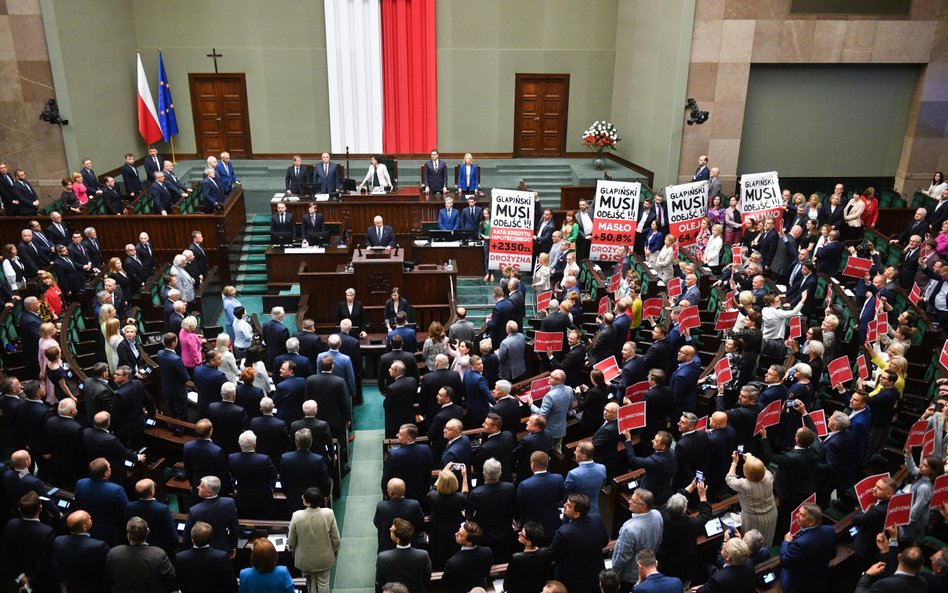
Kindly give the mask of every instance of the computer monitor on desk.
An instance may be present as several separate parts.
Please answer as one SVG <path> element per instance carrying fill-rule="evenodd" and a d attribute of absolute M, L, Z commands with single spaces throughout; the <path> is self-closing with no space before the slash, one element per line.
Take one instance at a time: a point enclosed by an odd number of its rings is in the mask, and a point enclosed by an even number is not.
<path fill-rule="evenodd" d="M 475 239 L 475 234 L 473 231 L 465 230 L 455 230 L 429 229 L 428 235 L 432 243 L 445 242 L 468 241 Z"/>

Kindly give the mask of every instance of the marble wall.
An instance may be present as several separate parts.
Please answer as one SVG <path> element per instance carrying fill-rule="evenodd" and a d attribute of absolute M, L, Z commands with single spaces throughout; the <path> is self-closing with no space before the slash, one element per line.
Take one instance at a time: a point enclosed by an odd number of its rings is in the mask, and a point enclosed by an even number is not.
<path fill-rule="evenodd" d="M 702 109 L 712 112 L 709 122 L 700 126 L 683 126 L 678 181 L 690 181 L 699 155 L 708 153 L 712 166 L 720 167 L 722 183 L 726 192 L 734 188 L 750 69 L 753 63 L 808 64 L 813 63 L 926 64 L 914 94 L 896 179 L 896 189 L 910 192 L 930 178 L 936 168 L 948 166 L 948 3 L 941 0 L 913 0 L 910 17 L 876 17 L 833 15 L 789 15 L 790 0 L 696 0 L 687 96 L 696 98 Z"/>
<path fill-rule="evenodd" d="M 38 119 L 48 98 L 55 98 L 50 63 L 39 0 L 0 0 L 0 99 L 0 160 L 7 163 L 11 169 L 20 168 L 25 170 L 28 178 L 45 203 L 47 194 L 59 198 L 61 188 L 60 181 L 67 169 L 61 126 L 48 124 Z"/>

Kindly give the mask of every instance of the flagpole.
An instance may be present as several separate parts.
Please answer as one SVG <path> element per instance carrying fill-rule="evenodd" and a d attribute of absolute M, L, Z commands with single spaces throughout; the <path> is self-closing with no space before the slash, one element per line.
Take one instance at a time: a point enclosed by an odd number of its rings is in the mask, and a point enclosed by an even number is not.
<path fill-rule="evenodd" d="M 172 154 L 172 162 L 173 164 L 177 164 L 175 156 L 175 152 L 173 140 L 173 136 L 169 138 L 171 146 Z"/>

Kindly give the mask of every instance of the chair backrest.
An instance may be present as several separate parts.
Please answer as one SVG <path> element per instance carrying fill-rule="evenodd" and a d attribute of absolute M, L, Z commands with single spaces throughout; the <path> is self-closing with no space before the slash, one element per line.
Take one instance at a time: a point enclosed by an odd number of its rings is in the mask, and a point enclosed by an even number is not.
<path fill-rule="evenodd" d="M 379 155 L 379 160 L 380 164 L 384 164 L 386 167 L 392 180 L 394 190 L 398 188 L 398 159 L 391 155 Z"/>
<path fill-rule="evenodd" d="M 460 170 L 461 164 L 454 164 L 454 186 L 457 187 L 459 186 L 459 180 Z M 477 179 L 480 180 L 481 178 L 481 164 L 475 164 L 476 169 L 477 173 Z"/>

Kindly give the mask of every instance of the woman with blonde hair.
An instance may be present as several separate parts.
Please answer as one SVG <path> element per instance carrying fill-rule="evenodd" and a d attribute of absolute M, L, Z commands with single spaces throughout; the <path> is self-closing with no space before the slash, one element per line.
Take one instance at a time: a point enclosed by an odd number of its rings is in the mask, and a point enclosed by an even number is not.
<path fill-rule="evenodd" d="M 466 464 L 459 464 L 460 481 L 452 469 L 454 464 L 449 462 L 440 472 L 432 490 L 428 492 L 427 501 L 431 510 L 430 515 L 431 531 L 428 549 L 431 555 L 432 570 L 443 570 L 445 562 L 459 549 L 454 537 L 458 525 L 462 523 L 468 490 L 466 471 Z M 461 491 L 459 494 L 459 483 Z"/>
<path fill-rule="evenodd" d="M 711 235 L 704 250 L 702 261 L 704 264 L 710 267 L 715 275 L 720 275 L 721 270 L 720 259 L 723 246 L 723 227 L 719 224 L 714 224 L 711 229 Z"/>
<path fill-rule="evenodd" d="M 72 172 L 72 186 L 78 202 L 81 206 L 88 202 L 89 198 L 87 189 L 83 183 L 81 174 L 77 172 Z"/>
<path fill-rule="evenodd" d="M 550 290 L 551 286 L 550 280 L 551 272 L 551 268 L 549 264 L 549 254 L 545 252 L 538 255 L 537 262 L 537 267 L 534 273 L 532 286 L 536 292 L 544 292 Z"/>
<path fill-rule="evenodd" d="M 667 284 L 674 276 L 675 252 L 675 245 L 678 239 L 669 233 L 664 239 L 664 245 L 658 254 L 654 262 L 655 272 L 659 279 Z"/>
<path fill-rule="evenodd" d="M 62 361 L 61 356 L 61 350 L 57 344 L 46 349 L 44 352 L 46 360 L 44 373 L 46 380 L 53 384 L 54 392 L 56 401 L 60 401 L 69 398 L 77 402 L 77 398 L 73 395 L 67 382 L 70 373 Z"/>
<path fill-rule="evenodd" d="M 37 351 L 40 371 L 40 379 L 45 381 L 45 390 L 47 402 L 51 403 L 55 403 L 54 391 L 53 384 L 46 375 L 45 371 L 47 359 L 45 354 L 48 348 L 59 345 L 56 338 L 57 330 L 56 325 L 49 322 L 41 323 L 40 330 L 40 338 Z"/>
<path fill-rule="evenodd" d="M 117 317 L 116 309 L 110 304 L 103 304 L 100 308 L 98 319 L 101 331 L 104 337 L 106 335 L 105 328 L 106 322 L 110 319 Z"/>
<path fill-rule="evenodd" d="M 437 321 L 433 321 L 429 326 L 428 331 L 428 336 L 423 345 L 422 353 L 428 371 L 435 371 L 435 360 L 438 354 L 447 354 L 447 346 L 448 340 L 441 323 Z"/>
<path fill-rule="evenodd" d="M 123 337 L 120 332 L 121 322 L 116 318 L 112 318 L 107 321 L 105 325 L 105 350 L 107 362 L 111 373 L 114 373 L 118 365 L 118 346 L 122 343 Z"/>
<path fill-rule="evenodd" d="M 182 320 L 181 329 L 179 333 L 179 343 L 181 350 L 181 357 L 184 365 L 188 371 L 190 376 L 193 378 L 194 369 L 201 364 L 203 360 L 202 349 L 203 337 L 197 333 L 197 319 L 190 315 Z"/>
<path fill-rule="evenodd" d="M 743 533 L 756 528 L 763 536 L 765 542 L 773 542 L 778 513 L 773 490 L 773 476 L 766 468 L 764 462 L 750 453 L 744 453 L 744 478 L 738 478 L 736 474 L 739 454 L 734 452 L 729 470 L 725 478 L 727 486 L 738 494 L 741 511 L 741 529 Z"/>
<path fill-rule="evenodd" d="M 237 306 L 242 306 L 241 302 L 236 297 L 236 287 L 227 284 L 222 290 L 222 302 L 225 321 L 225 331 L 233 343 L 235 336 L 233 325 L 235 319 L 234 310 Z"/>
<path fill-rule="evenodd" d="M 239 370 L 234 354 L 230 351 L 231 339 L 227 333 L 222 333 L 217 336 L 214 349 L 221 353 L 221 365 L 218 370 L 224 373 L 227 378 L 227 381 L 236 383 L 240 375 L 240 368 Z"/>

